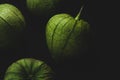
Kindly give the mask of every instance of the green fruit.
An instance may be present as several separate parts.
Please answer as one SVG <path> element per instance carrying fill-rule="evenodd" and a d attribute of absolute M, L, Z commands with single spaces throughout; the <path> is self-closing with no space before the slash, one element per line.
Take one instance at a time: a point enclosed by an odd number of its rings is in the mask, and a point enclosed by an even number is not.
<path fill-rule="evenodd" d="M 50 12 L 52 12 L 55 6 L 55 4 L 60 0 L 27 0 L 27 3 L 26 1 L 28 9 L 34 14 L 39 15 L 43 15 L 50 14 Z"/>
<path fill-rule="evenodd" d="M 18 34 L 22 34 L 21 33 L 25 28 L 25 21 L 23 16 L 21 12 L 19 11 L 21 10 L 19 10 L 14 6 L 10 4 L 0 4 L 0 47 L 4 47 L 14 45 L 12 44 L 16 41 L 14 41 L 15 39 L 14 38 L 18 37 Z M 11 43 L 12 41 L 13 43 Z"/>
<path fill-rule="evenodd" d="M 78 19 L 80 18 L 80 14 L 82 9 L 82 7 L 79 13 L 76 17 L 77 18 L 74 18 L 68 14 L 62 13 L 64 14 L 59 14 L 55 15 L 52 17 L 50 19 L 47 24 L 46 29 L 46 38 L 48 47 L 52 56 L 55 61 L 59 61 L 63 60 L 64 61 L 66 59 L 73 59 L 71 58 L 75 57 L 79 55 L 82 55 L 87 48 L 88 44 L 87 42 L 88 34 L 88 33 L 90 29 L 90 24 L 89 26 L 88 22 L 87 22 L 82 19 Z"/>
<path fill-rule="evenodd" d="M 53 75 L 54 73 L 50 67 L 51 66 L 49 66 L 44 62 L 36 59 L 30 58 L 25 58 L 21 59 L 11 64 L 8 68 L 5 74 L 4 79 L 5 80 L 53 80 Z"/>

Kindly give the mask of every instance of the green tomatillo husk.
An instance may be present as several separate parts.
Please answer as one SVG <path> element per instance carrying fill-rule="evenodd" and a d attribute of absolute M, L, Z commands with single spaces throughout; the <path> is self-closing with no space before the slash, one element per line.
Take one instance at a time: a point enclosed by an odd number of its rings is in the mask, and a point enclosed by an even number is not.
<path fill-rule="evenodd" d="M 49 19 L 49 20 L 46 27 L 46 37 L 48 48 L 51 54 L 51 55 L 56 62 L 63 61 L 65 61 L 67 59 L 71 59 L 75 58 L 79 56 L 81 56 L 86 53 L 88 48 L 89 34 L 90 26 L 88 22 L 82 19 L 80 15 L 83 8 L 83 6 L 80 11 L 76 17 L 74 19 L 71 15 L 64 13 L 55 15 Z"/>
<path fill-rule="evenodd" d="M 9 47 L 13 46 L 14 45 L 16 41 L 20 36 L 23 32 L 25 28 L 25 22 L 24 17 L 19 9 L 13 5 L 12 4 L 4 3 L 5 4 L 0 4 L 0 48 Z"/>

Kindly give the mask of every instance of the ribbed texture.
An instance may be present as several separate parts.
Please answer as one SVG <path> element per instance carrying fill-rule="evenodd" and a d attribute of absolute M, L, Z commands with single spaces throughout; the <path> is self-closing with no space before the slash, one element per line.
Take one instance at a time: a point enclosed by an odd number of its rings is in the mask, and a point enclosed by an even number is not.
<path fill-rule="evenodd" d="M 31 13 L 39 15 L 49 14 L 53 9 L 54 7 L 54 0 L 28 0 L 26 1 L 27 5 L 28 8 L 30 12 L 31 10 Z"/>
<path fill-rule="evenodd" d="M 83 50 L 85 49 L 87 45 L 86 41 L 87 41 L 86 39 L 88 38 L 85 38 L 89 36 L 83 34 L 87 34 L 88 31 L 89 33 L 89 24 L 83 20 L 75 20 L 74 18 L 67 14 L 58 14 L 54 16 L 48 21 L 46 29 L 46 36 L 48 47 L 52 55 L 55 60 L 64 59 L 68 57 L 71 57 L 79 53 L 80 54 L 82 54 Z M 82 52 L 77 52 L 80 51 Z"/>
<path fill-rule="evenodd" d="M 12 66 L 9 66 L 5 74 L 4 80 L 53 80 L 53 74 L 54 74 L 52 70 L 47 64 L 42 61 L 30 58 L 23 58 L 25 59 L 21 59 L 12 64 L 10 65 Z"/>
<path fill-rule="evenodd" d="M 4 3 L 6 4 L 0 4 L 0 47 L 4 47 L 9 46 L 12 44 L 12 40 L 14 43 L 14 39 L 13 38 L 17 37 L 15 36 L 21 33 L 25 28 L 25 21 L 23 16 L 19 9 L 18 9 L 14 6 L 10 4 Z"/>

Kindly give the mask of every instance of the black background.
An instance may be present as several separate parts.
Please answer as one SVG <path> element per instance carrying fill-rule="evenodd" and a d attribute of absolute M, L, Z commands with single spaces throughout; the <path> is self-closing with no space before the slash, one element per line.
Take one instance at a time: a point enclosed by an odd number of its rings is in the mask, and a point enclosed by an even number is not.
<path fill-rule="evenodd" d="M 57 6 L 54 12 L 47 16 L 38 17 L 37 15 L 32 15 L 27 9 L 25 0 L 2 0 L 0 3 L 9 3 L 13 4 L 18 8 L 19 8 L 24 16 L 25 17 L 27 29 L 25 30 L 23 38 L 22 43 L 19 48 L 13 49 L 4 49 L 6 50 L 0 49 L 0 79 L 2 79 L 4 75 L 4 73 L 7 68 L 12 62 L 25 57 L 30 57 L 42 60 L 49 64 L 54 70 L 55 72 L 56 70 L 58 80 L 73 80 L 77 79 L 79 80 L 82 78 L 89 78 L 93 76 L 95 74 L 91 72 L 96 72 L 101 70 L 99 69 L 98 70 L 98 66 L 100 68 L 100 60 L 99 60 L 104 52 L 102 52 L 102 47 L 99 46 L 103 40 L 103 37 L 100 42 L 100 40 L 97 39 L 102 37 L 99 34 L 104 34 L 104 31 L 101 32 L 101 28 L 105 26 L 108 26 L 108 24 L 106 24 L 106 21 L 110 19 L 110 15 L 105 12 L 110 12 L 111 10 L 110 4 L 101 0 L 64 0 L 58 5 Z M 77 61 L 80 63 L 71 64 L 74 65 L 78 64 L 80 65 L 70 67 L 72 66 L 69 64 L 73 63 L 71 62 L 67 64 L 63 64 L 67 66 L 59 65 L 59 66 L 54 64 L 52 60 L 46 44 L 45 33 L 45 26 L 50 17 L 55 14 L 62 13 L 67 13 L 74 17 L 75 17 L 78 12 L 79 11 L 82 4 L 85 4 L 85 6 L 81 15 L 81 19 L 82 18 L 87 21 L 91 26 L 93 37 L 92 46 L 91 44 L 89 55 L 85 57 L 80 59 L 82 61 Z"/>

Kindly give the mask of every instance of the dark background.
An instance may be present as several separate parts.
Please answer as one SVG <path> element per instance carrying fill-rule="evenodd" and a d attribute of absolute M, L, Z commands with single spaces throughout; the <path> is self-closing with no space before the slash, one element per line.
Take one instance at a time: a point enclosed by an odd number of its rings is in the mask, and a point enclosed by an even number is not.
<path fill-rule="evenodd" d="M 24 16 L 26 21 L 26 24 L 27 28 L 24 33 L 23 40 L 21 40 L 22 44 L 17 48 L 11 49 L 0 49 L 0 79 L 2 79 L 4 75 L 4 73 L 7 68 L 12 62 L 25 57 L 30 57 L 42 60 L 49 64 L 54 70 L 57 74 L 57 78 L 60 78 L 57 80 L 73 80 L 77 79 L 79 80 L 84 77 L 85 78 L 89 78 L 94 76 L 94 72 L 97 72 L 101 70 L 99 68 L 103 67 L 100 64 L 100 59 L 101 59 L 104 52 L 103 51 L 103 47 L 101 47 L 99 46 L 103 44 L 100 43 L 105 41 L 103 40 L 105 39 L 101 38 L 100 34 L 104 34 L 104 31 L 101 31 L 101 28 L 105 27 L 103 26 L 108 26 L 111 24 L 106 24 L 110 18 L 109 14 L 105 13 L 111 11 L 111 8 L 108 6 L 112 5 L 108 3 L 103 0 L 64 0 L 58 5 L 56 7 L 55 11 L 49 15 L 45 17 L 39 17 L 30 13 L 27 8 L 25 0 L 1 0 L 0 3 L 9 3 L 13 4 L 18 8 L 19 8 Z M 81 15 L 81 19 L 82 18 L 87 21 L 91 26 L 92 33 L 93 37 L 92 44 L 89 51 L 88 56 L 86 56 L 78 61 L 78 63 L 72 64 L 74 61 L 63 65 L 59 65 L 59 66 L 54 64 L 49 53 L 46 43 L 45 34 L 45 26 L 50 17 L 55 14 L 60 13 L 67 13 L 74 17 L 75 17 L 78 12 L 82 4 L 85 4 L 85 6 Z M 72 65 L 76 65 L 77 66 L 72 66 Z"/>

